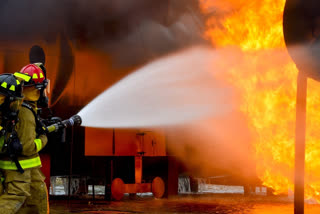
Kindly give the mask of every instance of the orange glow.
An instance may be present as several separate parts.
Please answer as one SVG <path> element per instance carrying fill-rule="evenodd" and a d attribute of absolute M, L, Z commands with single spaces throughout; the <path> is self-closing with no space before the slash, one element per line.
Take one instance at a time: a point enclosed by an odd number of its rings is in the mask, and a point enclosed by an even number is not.
<path fill-rule="evenodd" d="M 257 174 L 264 184 L 274 189 L 276 194 L 287 193 L 289 189 L 293 190 L 294 155 L 295 119 L 296 87 L 297 69 L 287 52 L 284 41 L 282 29 L 282 17 L 285 0 L 231 0 L 217 1 L 199 0 L 203 13 L 211 15 L 206 24 L 206 31 L 204 36 L 208 39 L 221 55 L 222 60 L 224 56 L 237 54 L 238 63 L 222 62 L 217 65 L 224 68 L 225 72 L 223 78 L 228 80 L 235 86 L 242 96 L 242 103 L 239 109 L 246 115 L 249 128 L 257 134 L 253 143 L 255 153 Z M 307 198 L 314 198 L 320 201 L 320 101 L 319 93 L 320 84 L 312 80 L 308 80 L 306 156 L 306 188 L 305 193 Z"/>

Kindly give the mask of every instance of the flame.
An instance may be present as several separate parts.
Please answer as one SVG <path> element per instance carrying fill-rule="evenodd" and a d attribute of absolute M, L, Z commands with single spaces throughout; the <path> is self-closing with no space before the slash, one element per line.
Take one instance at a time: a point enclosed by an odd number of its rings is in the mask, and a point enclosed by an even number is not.
<path fill-rule="evenodd" d="M 282 21 L 285 0 L 227 0 L 221 1 L 199 0 L 201 10 L 210 17 L 206 24 L 205 36 L 217 50 L 221 50 L 222 60 L 227 52 L 232 55 L 238 51 L 237 57 L 237 65 L 222 62 L 218 65 L 225 69 L 224 77 L 235 86 L 242 96 L 242 103 L 239 109 L 246 115 L 249 128 L 255 132 L 256 136 L 253 143 L 256 160 L 256 173 L 266 186 L 273 188 L 276 194 L 285 193 L 293 189 L 294 157 L 295 116 L 297 68 L 287 53 L 283 36 Z M 306 157 L 306 185 L 305 194 L 306 198 L 313 198 L 320 201 L 320 112 L 319 83 L 308 79 Z"/>

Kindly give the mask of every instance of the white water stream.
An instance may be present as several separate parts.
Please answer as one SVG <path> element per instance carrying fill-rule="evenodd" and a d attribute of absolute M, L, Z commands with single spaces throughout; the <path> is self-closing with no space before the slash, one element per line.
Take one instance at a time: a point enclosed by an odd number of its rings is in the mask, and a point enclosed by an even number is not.
<path fill-rule="evenodd" d="M 82 126 L 111 128 L 128 127 L 138 127 L 161 126 L 174 125 L 181 124 L 195 120 L 200 120 L 208 117 L 223 116 L 232 110 L 232 106 L 231 102 L 233 94 L 231 88 L 214 78 L 217 71 L 212 63 L 216 57 L 214 49 L 200 47 L 196 47 L 171 55 L 159 59 L 148 64 L 129 75 L 99 95 L 78 113 L 82 118 L 83 121 Z"/>

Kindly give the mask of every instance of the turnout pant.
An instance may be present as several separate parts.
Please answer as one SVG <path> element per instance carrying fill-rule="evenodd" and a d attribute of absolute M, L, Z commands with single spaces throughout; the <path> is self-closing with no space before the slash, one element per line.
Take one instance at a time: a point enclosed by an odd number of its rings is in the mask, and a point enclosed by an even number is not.
<path fill-rule="evenodd" d="M 3 174 L 5 179 L 4 184 L 4 193 L 0 197 L 0 213 L 3 214 L 45 214 L 49 213 L 49 207 L 48 202 L 47 189 L 44 181 L 45 177 L 44 176 L 39 168 L 32 169 L 26 169 L 22 175 L 20 172 L 12 170 L 3 170 Z"/>

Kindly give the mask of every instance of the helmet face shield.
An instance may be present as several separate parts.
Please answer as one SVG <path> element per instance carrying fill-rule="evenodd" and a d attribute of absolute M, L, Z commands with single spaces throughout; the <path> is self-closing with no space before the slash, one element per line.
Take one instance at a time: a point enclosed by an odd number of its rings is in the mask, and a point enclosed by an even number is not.
<path fill-rule="evenodd" d="M 46 89 L 46 88 L 48 84 L 48 82 L 45 78 L 45 81 L 44 79 L 42 83 L 35 84 L 35 86 L 38 90 L 42 90 Z"/>

